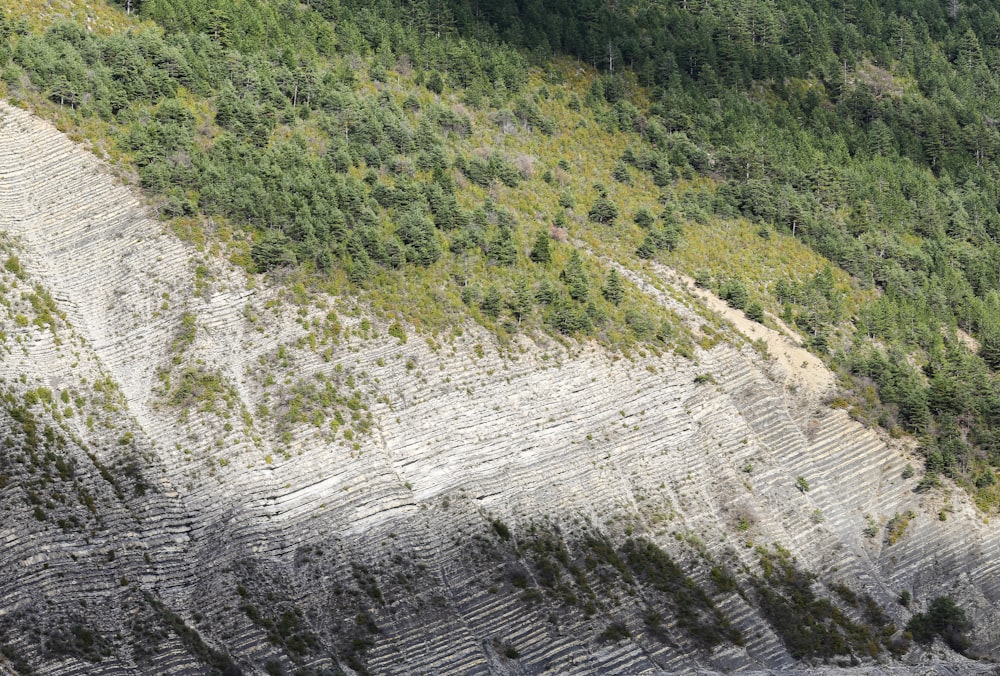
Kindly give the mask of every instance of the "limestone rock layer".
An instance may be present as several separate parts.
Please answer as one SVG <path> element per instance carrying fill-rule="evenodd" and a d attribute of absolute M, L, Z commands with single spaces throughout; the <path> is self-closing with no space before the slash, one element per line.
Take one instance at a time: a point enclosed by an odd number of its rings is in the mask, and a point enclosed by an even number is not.
<path fill-rule="evenodd" d="M 0 106 L 0 226 L 4 305 L 0 310 L 1 478 L 0 670 L 46 673 L 370 672 L 375 673 L 641 673 L 850 667 L 968 673 L 1000 657 L 1000 534 L 955 486 L 916 494 L 917 476 L 903 478 L 905 465 L 921 466 L 904 442 L 893 445 L 822 402 L 832 378 L 794 370 L 823 368 L 787 343 L 783 359 L 766 360 L 750 348 L 721 343 L 691 360 L 670 354 L 621 357 L 587 345 L 564 346 L 541 337 L 501 350 L 477 327 L 432 341 L 411 331 L 404 343 L 350 298 L 327 298 L 301 306 L 264 278 L 249 280 L 220 257 L 178 239 L 92 155 L 28 112 Z M 898 631 L 936 595 L 954 598 L 972 620 L 973 662 L 938 644 L 895 657 L 885 648 L 812 662 L 797 652 L 762 609 L 762 552 L 781 552 L 815 577 L 811 590 L 863 624 L 864 606 L 848 599 L 867 595 Z M 666 269 L 626 273 L 696 327 L 704 321 Z M 713 642 L 706 627 L 722 627 L 728 639 Z M 659 553 L 640 559 L 636 542 Z M 896 600 L 904 589 L 913 599 L 908 608 Z"/>

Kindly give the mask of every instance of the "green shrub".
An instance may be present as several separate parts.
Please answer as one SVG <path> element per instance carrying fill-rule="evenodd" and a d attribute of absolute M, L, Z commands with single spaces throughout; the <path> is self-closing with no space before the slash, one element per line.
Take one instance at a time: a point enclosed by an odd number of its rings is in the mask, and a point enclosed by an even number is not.
<path fill-rule="evenodd" d="M 748 319 L 760 323 L 764 323 L 765 317 L 763 307 L 756 301 L 752 301 L 746 306 L 745 313 Z"/>
<path fill-rule="evenodd" d="M 630 632 L 626 625 L 620 621 L 612 621 L 602 632 L 599 636 L 599 640 L 606 642 L 618 642 L 631 636 Z"/>
<path fill-rule="evenodd" d="M 610 200 L 603 196 L 599 196 L 587 214 L 590 221 L 601 224 L 608 225 L 614 222 L 617 218 L 619 213 L 617 208 Z"/>
<path fill-rule="evenodd" d="M 917 613 L 913 615 L 907 624 L 906 629 L 912 636 L 915 641 L 926 644 L 931 643 L 935 636 L 940 636 L 950 648 L 960 653 L 966 653 L 970 646 L 970 642 L 966 634 L 972 627 L 963 610 L 949 597 L 936 597 L 930 604 L 926 613 Z"/>
<path fill-rule="evenodd" d="M 721 286 L 720 295 L 731 307 L 738 309 L 746 309 L 749 303 L 749 295 L 744 285 L 739 280 L 729 280 Z"/>

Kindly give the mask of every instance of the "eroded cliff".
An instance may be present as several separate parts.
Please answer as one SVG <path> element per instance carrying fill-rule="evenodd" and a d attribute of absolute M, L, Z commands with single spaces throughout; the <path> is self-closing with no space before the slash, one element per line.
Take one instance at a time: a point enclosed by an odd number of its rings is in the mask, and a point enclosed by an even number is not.
<path fill-rule="evenodd" d="M 834 384 L 817 359 L 760 325 L 737 327 L 770 341 L 766 357 L 733 329 L 711 329 L 707 308 L 663 267 L 623 272 L 700 332 L 729 332 L 729 340 L 704 342 L 694 358 L 640 351 L 627 358 L 584 345 L 539 338 L 500 348 L 477 326 L 434 337 L 393 330 L 349 297 L 298 299 L 175 237 L 92 156 L 31 114 L 4 105 L 0 110 L 0 232 L 4 233 L 2 344 L 2 521 L 0 628 L 7 668 L 53 673 L 359 671 L 408 673 L 667 672 L 701 669 L 793 669 L 820 663 L 963 672 L 988 669 L 1000 643 L 1000 534 L 956 487 L 916 493 L 918 463 L 903 442 L 888 442 L 824 403 Z M 954 598 L 972 620 L 972 662 L 937 644 L 906 650 L 899 629 L 938 595 Z M 806 630 L 799 638 L 774 615 L 792 613 Z M 903 589 L 913 596 L 908 607 L 897 602 Z"/>

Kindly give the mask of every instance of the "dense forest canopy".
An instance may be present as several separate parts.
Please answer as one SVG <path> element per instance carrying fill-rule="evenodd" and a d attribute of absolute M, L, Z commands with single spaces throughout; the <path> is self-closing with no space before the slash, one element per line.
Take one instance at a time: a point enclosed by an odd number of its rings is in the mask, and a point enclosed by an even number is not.
<path fill-rule="evenodd" d="M 389 301 L 419 297 L 406 318 L 429 324 L 471 316 L 503 335 L 538 330 L 692 354 L 691 337 L 608 268 L 573 244 L 576 237 L 628 267 L 654 258 L 690 273 L 757 321 L 768 321 L 764 309 L 796 326 L 841 375 L 850 396 L 835 401 L 863 421 L 918 438 L 927 460 L 926 489 L 946 474 L 975 492 L 983 509 L 994 509 L 1000 498 L 995 472 L 1000 460 L 1000 194 L 996 161 L 1000 156 L 1000 12 L 989 2 L 883 2 L 558 0 L 471 2 L 443 0 L 318 1 L 124 0 L 119 9 L 142 19 L 106 33 L 59 21 L 33 23 L 9 10 L 0 21 L 0 74 L 6 95 L 48 106 L 93 137 L 109 138 L 111 154 L 135 169 L 165 217 L 180 222 L 224 222 L 240 233 L 231 244 L 234 258 L 258 272 L 289 269 Z M 758 232 L 752 246 L 764 252 L 803 243 L 835 266 L 792 275 L 791 267 L 733 272 L 724 262 L 696 256 L 698 234 L 743 223 Z M 568 151 L 570 136 L 593 139 L 593 150 Z M 614 157 L 594 158 L 616 142 Z"/>

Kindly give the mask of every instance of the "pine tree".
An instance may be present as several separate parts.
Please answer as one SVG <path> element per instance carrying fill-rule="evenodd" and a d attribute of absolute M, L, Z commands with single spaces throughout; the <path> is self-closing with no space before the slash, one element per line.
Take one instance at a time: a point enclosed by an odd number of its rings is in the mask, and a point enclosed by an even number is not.
<path fill-rule="evenodd" d="M 602 290 L 602 294 L 606 300 L 614 305 L 619 305 L 624 298 L 625 294 L 625 288 L 617 269 L 612 268 L 608 275 Z"/>
<path fill-rule="evenodd" d="M 519 324 L 524 317 L 530 315 L 533 307 L 533 301 L 530 290 L 527 283 L 524 279 L 519 279 L 515 285 L 513 295 L 508 304 L 509 309 Z"/>
<path fill-rule="evenodd" d="M 400 217 L 396 233 L 406 246 L 406 260 L 426 267 L 439 259 L 442 253 L 437 241 L 436 233 L 432 222 L 418 210 L 412 209 Z"/>
<path fill-rule="evenodd" d="M 674 224 L 666 224 L 660 233 L 659 238 L 659 242 L 660 246 L 668 251 L 673 251 L 679 242 L 681 233 L 679 227 Z"/>
<path fill-rule="evenodd" d="M 619 213 L 617 207 L 603 195 L 598 197 L 594 204 L 588 213 L 588 218 L 594 222 L 604 224 L 612 224 L 617 218 Z"/>
<path fill-rule="evenodd" d="M 636 255 L 640 258 L 648 260 L 654 258 L 658 249 L 658 239 L 654 233 L 648 233 L 636 251 Z"/>
<path fill-rule="evenodd" d="M 980 339 L 980 347 L 979 354 L 989 367 L 995 371 L 1000 370 L 1000 329 L 992 327 L 982 332 Z"/>
<path fill-rule="evenodd" d="M 560 277 L 567 286 L 570 297 L 574 300 L 582 302 L 587 298 L 589 291 L 589 280 L 583 268 L 583 263 L 578 251 L 574 250 L 571 255 L 570 259 L 561 274 Z"/>
<path fill-rule="evenodd" d="M 640 227 L 646 229 L 650 228 L 654 222 L 654 215 L 646 208 L 642 206 L 635 214 L 633 220 Z"/>
<path fill-rule="evenodd" d="M 529 257 L 533 262 L 545 265 L 551 260 L 551 250 L 550 239 L 544 230 L 540 230 L 537 234 L 532 248 L 530 252 Z"/>
<path fill-rule="evenodd" d="M 499 291 L 495 285 L 491 285 L 487 290 L 480 304 L 481 311 L 489 317 L 495 319 L 499 316 L 502 306 L 502 297 Z"/>
<path fill-rule="evenodd" d="M 535 295 L 536 300 L 544 304 L 550 304 L 556 300 L 558 296 L 558 292 L 548 278 L 543 278 L 540 283 Z"/>
<path fill-rule="evenodd" d="M 495 237 L 489 245 L 489 258 L 497 264 L 504 266 L 513 266 L 517 259 L 517 251 L 513 240 L 512 231 L 507 227 L 500 227 Z"/>

